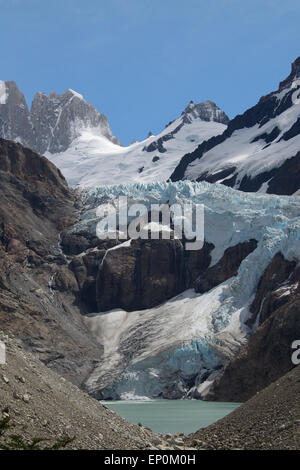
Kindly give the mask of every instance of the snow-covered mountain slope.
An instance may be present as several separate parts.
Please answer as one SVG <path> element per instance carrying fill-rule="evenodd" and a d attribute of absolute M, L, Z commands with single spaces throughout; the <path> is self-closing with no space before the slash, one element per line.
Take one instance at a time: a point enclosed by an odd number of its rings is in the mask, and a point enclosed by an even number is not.
<path fill-rule="evenodd" d="M 227 117 L 213 102 L 207 101 L 199 104 L 190 103 L 179 118 L 172 122 L 157 136 L 152 135 L 143 141 L 134 143 L 128 147 L 121 147 L 113 143 L 103 135 L 95 134 L 94 129 L 87 128 L 83 130 L 66 151 L 54 154 L 47 151 L 46 155 L 62 172 L 71 186 L 97 187 L 103 185 L 111 185 L 121 182 L 125 184 L 137 182 L 167 181 L 182 155 L 193 150 L 203 141 L 220 134 L 226 129 Z"/>
<path fill-rule="evenodd" d="M 257 105 L 232 120 L 223 134 L 202 144 L 193 152 L 184 156 L 171 177 L 173 181 L 188 179 L 200 181 L 218 182 L 245 191 L 294 195 L 300 187 L 300 56 L 292 65 L 292 71 L 288 78 L 281 83 L 277 91 L 261 98 Z"/>
<path fill-rule="evenodd" d="M 201 142 L 224 132 L 229 119 L 213 102 L 208 101 L 198 104 L 191 102 L 179 118 L 172 122 L 157 136 L 152 135 L 142 142 L 136 142 L 127 147 L 122 147 L 118 139 L 112 135 L 107 118 L 98 112 L 96 108 L 85 100 L 82 95 L 70 89 L 63 94 L 50 93 L 49 97 L 44 93 L 38 92 L 34 97 L 30 110 L 23 95 L 14 82 L 0 82 L 0 137 L 19 142 L 48 157 L 62 172 L 71 186 L 82 186 L 93 187 L 116 184 L 120 181 L 124 183 L 159 181 L 167 180 L 183 155 L 194 150 Z"/>
<path fill-rule="evenodd" d="M 300 200 L 296 197 L 244 193 L 218 184 L 183 182 L 171 183 L 139 184 L 99 188 L 86 194 L 86 210 L 80 222 L 73 228 L 73 232 L 94 231 L 97 222 L 96 209 L 100 204 L 114 203 L 118 195 L 127 195 L 130 200 L 146 203 L 165 202 L 182 204 L 189 202 L 205 204 L 205 240 L 215 246 L 211 254 L 211 266 L 215 266 L 222 257 L 226 249 L 251 239 L 257 240 L 257 247 L 241 262 L 236 275 L 201 295 L 190 289 L 154 308 L 130 312 L 120 309 L 91 315 L 85 320 L 104 348 L 104 358 L 89 378 L 86 385 L 90 392 L 101 398 L 123 398 L 148 396 L 181 397 L 189 393 L 199 397 L 216 376 L 218 370 L 230 356 L 236 353 L 242 343 L 246 341 L 250 331 L 246 323 L 250 316 L 250 306 L 255 295 L 260 278 L 276 253 L 280 251 L 286 259 L 300 261 Z M 127 242 L 125 249 L 131 249 Z"/>
<path fill-rule="evenodd" d="M 119 146 L 118 138 L 113 137 L 106 117 L 98 112 L 93 105 L 85 101 L 81 95 L 70 89 L 60 95 L 53 92 L 48 96 L 44 93 L 37 92 L 29 110 L 24 96 L 19 90 L 15 82 L 0 82 L 0 138 L 17 141 L 31 148 L 41 154 L 48 152 L 52 153 L 68 149 L 71 143 L 79 136 L 83 130 L 90 129 L 95 136 L 102 137 Z"/>

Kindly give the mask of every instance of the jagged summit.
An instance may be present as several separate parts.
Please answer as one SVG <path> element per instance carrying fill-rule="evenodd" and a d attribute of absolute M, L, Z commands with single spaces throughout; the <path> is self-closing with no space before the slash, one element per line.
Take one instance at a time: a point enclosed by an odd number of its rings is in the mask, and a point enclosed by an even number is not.
<path fill-rule="evenodd" d="M 15 82 L 0 82 L 0 137 L 12 140 L 18 141 L 42 154 L 47 152 L 54 153 L 65 151 L 76 138 L 80 136 L 83 131 L 87 130 L 92 131 L 95 135 L 104 137 L 115 144 L 120 145 L 118 139 L 112 135 L 107 118 L 92 105 L 85 100 L 82 95 L 71 89 L 67 89 L 63 95 L 52 92 L 48 95 L 42 92 L 37 92 L 34 97 L 30 110 L 29 110 L 24 96 L 19 90 Z"/>
<path fill-rule="evenodd" d="M 184 117 L 186 123 L 190 123 L 192 119 L 200 119 L 204 121 L 211 121 L 218 122 L 224 124 L 228 124 L 229 120 L 228 116 L 211 100 L 207 100 L 201 103 L 196 104 L 191 100 L 188 105 L 182 113 Z"/>
<path fill-rule="evenodd" d="M 72 186 L 81 185 L 91 187 L 116 183 L 167 181 L 179 160 L 184 153 L 193 151 L 201 142 L 222 133 L 226 128 L 227 116 L 212 102 L 208 101 L 197 105 L 189 105 L 178 118 L 170 122 L 159 135 L 154 135 L 150 131 L 147 138 L 141 142 L 133 142 L 129 147 L 122 147 L 114 145 L 106 139 L 96 137 L 87 132 L 73 141 L 67 151 L 54 154 L 47 154 L 48 158 L 58 166 Z"/>
<path fill-rule="evenodd" d="M 119 144 L 118 138 L 112 136 L 107 118 L 96 109 L 93 105 L 89 103 L 78 93 L 68 88 L 64 94 L 50 93 L 48 97 L 45 93 L 37 93 L 33 100 L 30 112 L 30 118 L 34 129 L 36 145 L 36 149 L 42 154 L 46 152 L 55 153 L 65 151 L 70 145 L 81 133 L 84 129 L 93 129 L 94 134 L 103 136 L 115 144 Z"/>
<path fill-rule="evenodd" d="M 281 83 L 280 81 L 279 90 L 281 90 L 289 85 L 296 79 L 300 79 L 300 56 L 292 63 L 291 68 L 291 72 L 289 76 L 284 80 Z"/>

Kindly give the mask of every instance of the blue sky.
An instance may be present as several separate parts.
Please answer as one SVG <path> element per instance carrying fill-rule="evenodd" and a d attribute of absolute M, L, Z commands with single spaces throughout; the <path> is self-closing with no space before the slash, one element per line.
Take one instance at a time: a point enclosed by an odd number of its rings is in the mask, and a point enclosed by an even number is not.
<path fill-rule="evenodd" d="M 195 0 L 0 0 L 1 31 L 1 68 L 0 79 L 16 81 L 30 103 L 36 91 L 63 93 L 68 87 L 78 91 L 108 117 L 113 132 L 125 145 L 133 139 L 144 139 L 149 130 L 157 134 L 170 120 L 178 116 L 190 100 L 198 102 L 208 99 L 214 100 L 231 118 L 253 105 L 261 96 L 277 88 L 279 82 L 289 74 L 291 62 L 300 55 L 300 1 L 293 0 Z"/>

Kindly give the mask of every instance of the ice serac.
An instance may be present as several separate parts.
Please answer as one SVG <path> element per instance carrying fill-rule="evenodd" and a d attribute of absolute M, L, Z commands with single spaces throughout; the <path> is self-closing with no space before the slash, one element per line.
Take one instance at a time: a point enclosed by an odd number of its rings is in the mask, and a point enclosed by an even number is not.
<path fill-rule="evenodd" d="M 198 104 L 190 103 L 179 117 L 168 124 L 162 132 L 157 135 L 149 133 L 147 138 L 141 142 L 135 142 L 127 147 L 121 147 L 113 143 L 104 136 L 96 135 L 88 130 L 75 139 L 66 151 L 47 154 L 48 158 L 59 167 L 71 186 L 78 185 L 93 188 L 107 184 L 112 185 L 119 181 L 126 183 L 162 181 L 168 180 L 181 157 L 186 153 L 192 151 L 203 141 L 220 134 L 226 129 L 228 118 L 211 100 Z"/>
<path fill-rule="evenodd" d="M 300 57 L 292 65 L 292 70 L 287 79 L 281 82 L 277 91 L 271 93 L 261 98 L 257 104 L 229 122 L 227 128 L 223 134 L 212 138 L 198 146 L 194 152 L 186 153 L 172 174 L 171 181 L 186 179 L 201 181 L 218 182 L 248 192 L 256 192 L 293 195 L 300 189 Z"/>
<path fill-rule="evenodd" d="M 97 221 L 96 208 L 100 204 L 114 204 L 118 195 L 127 195 L 130 201 L 142 202 L 147 205 L 158 202 L 183 204 L 189 202 L 205 204 L 205 239 L 209 247 L 210 265 L 205 264 L 201 268 L 206 279 L 212 279 L 204 285 L 203 278 L 197 279 L 195 285 L 197 293 L 193 287 L 152 308 L 130 311 L 113 306 L 114 310 L 90 314 L 85 320 L 104 349 L 104 359 L 95 368 L 86 383 L 88 391 L 99 398 L 157 397 L 176 398 L 189 396 L 204 397 L 222 367 L 241 348 L 258 325 L 252 322 L 252 305 L 259 288 L 261 278 L 276 254 L 280 253 L 289 262 L 298 263 L 300 250 L 300 202 L 298 197 L 285 197 L 272 195 L 243 193 L 219 184 L 185 182 L 124 185 L 100 188 L 86 193 L 86 208 L 79 223 L 72 228 L 72 234 L 94 232 Z M 119 249 L 112 248 L 117 255 Z"/>

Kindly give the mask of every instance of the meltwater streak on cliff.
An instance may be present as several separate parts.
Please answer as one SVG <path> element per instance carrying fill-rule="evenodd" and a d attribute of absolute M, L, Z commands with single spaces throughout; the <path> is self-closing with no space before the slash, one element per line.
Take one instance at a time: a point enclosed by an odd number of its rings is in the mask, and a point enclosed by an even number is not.
<path fill-rule="evenodd" d="M 105 397 L 155 396 L 166 384 L 167 373 L 189 376 L 199 374 L 205 369 L 211 370 L 223 363 L 229 348 L 233 350 L 244 342 L 249 331 L 245 323 L 249 315 L 249 306 L 261 276 L 275 254 L 281 250 L 286 259 L 299 259 L 300 249 L 300 198 L 280 196 L 243 193 L 218 184 L 183 182 L 126 185 L 103 187 L 86 193 L 86 212 L 73 230 L 94 229 L 96 222 L 96 206 L 105 203 L 114 203 L 118 195 L 125 195 L 133 201 L 142 201 L 145 205 L 155 202 L 183 203 L 191 201 L 205 205 L 205 239 L 216 246 L 212 253 L 212 266 L 219 260 L 227 248 L 253 238 L 258 241 L 257 248 L 241 262 L 237 275 L 202 295 L 189 290 L 155 308 L 127 313 L 120 309 L 86 318 L 88 324 L 107 348 L 106 328 L 117 329 L 119 334 L 113 349 L 109 348 L 102 366 L 97 367 L 87 382 L 88 390 L 105 389 Z M 129 361 L 123 356 L 122 345 L 136 339 L 136 333 L 139 339 L 139 345 Z M 117 374 L 106 374 L 110 363 Z"/>

